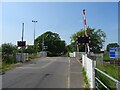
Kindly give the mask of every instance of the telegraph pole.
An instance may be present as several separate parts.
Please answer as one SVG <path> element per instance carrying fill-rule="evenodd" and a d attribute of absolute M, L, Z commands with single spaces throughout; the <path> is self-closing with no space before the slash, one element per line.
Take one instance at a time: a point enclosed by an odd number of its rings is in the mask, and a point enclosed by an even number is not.
<path fill-rule="evenodd" d="M 23 43 L 24 31 L 24 23 L 22 23 L 22 41 Z"/>

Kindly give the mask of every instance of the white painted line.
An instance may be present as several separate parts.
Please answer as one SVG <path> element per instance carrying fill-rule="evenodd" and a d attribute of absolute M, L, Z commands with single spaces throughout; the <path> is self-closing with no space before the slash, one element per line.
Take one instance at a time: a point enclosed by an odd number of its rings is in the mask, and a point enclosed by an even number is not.
<path fill-rule="evenodd" d="M 80 64 L 82 63 L 77 59 L 76 59 L 79 63 Z"/>
<path fill-rule="evenodd" d="M 68 73 L 67 84 L 67 88 L 70 88 L 70 59 L 68 57 Z"/>
<path fill-rule="evenodd" d="M 50 62 L 41 67 L 17 67 L 17 69 L 41 69 L 45 68 L 54 62 Z"/>
<path fill-rule="evenodd" d="M 51 62 L 41 67 L 41 69 L 44 68 L 53 63 L 54 62 Z"/>

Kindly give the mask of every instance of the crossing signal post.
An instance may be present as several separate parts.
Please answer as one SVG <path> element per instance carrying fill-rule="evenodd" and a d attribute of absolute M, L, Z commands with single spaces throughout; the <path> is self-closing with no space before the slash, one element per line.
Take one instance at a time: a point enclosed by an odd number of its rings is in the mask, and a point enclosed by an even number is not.
<path fill-rule="evenodd" d="M 21 47 L 21 61 L 23 61 L 23 49 L 26 45 L 26 41 L 23 41 L 24 33 L 24 23 L 22 23 L 22 40 L 21 41 L 17 41 L 17 46 L 20 47 Z"/>

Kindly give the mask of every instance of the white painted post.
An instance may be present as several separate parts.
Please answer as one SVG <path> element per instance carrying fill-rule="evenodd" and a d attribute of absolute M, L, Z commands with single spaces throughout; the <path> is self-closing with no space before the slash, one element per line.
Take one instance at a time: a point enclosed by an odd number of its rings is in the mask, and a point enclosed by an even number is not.
<path fill-rule="evenodd" d="M 92 67 L 93 70 L 93 74 L 92 72 L 93 75 L 93 79 L 92 77 L 93 81 L 93 88 L 95 88 L 95 71 L 96 65 L 96 61 L 94 59 L 92 66 L 93 64 L 93 69 Z"/>
<path fill-rule="evenodd" d="M 85 63 L 84 56 L 82 53 L 82 67 L 85 67 Z"/>
<path fill-rule="evenodd" d="M 116 82 L 116 90 L 120 90 L 120 83 L 118 82 Z"/>

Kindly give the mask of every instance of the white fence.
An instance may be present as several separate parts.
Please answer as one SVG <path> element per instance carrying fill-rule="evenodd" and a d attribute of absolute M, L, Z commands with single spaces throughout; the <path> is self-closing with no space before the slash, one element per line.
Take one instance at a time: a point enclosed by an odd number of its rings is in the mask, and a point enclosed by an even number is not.
<path fill-rule="evenodd" d="M 72 57 L 76 57 L 77 59 L 81 59 L 82 58 L 82 54 L 85 54 L 85 52 L 73 52 L 68 54 L 70 55 L 68 56 Z"/>
<path fill-rule="evenodd" d="M 89 85 L 90 83 L 90 88 L 99 88 L 97 87 L 99 86 L 96 87 L 95 84 L 95 80 L 97 80 L 102 86 L 106 88 L 106 90 L 111 90 L 109 89 L 108 88 L 105 84 L 104 86 L 104 83 L 100 81 L 96 76 L 95 78 L 95 70 L 96 70 L 105 76 L 108 77 L 108 78 L 116 83 L 116 90 L 120 90 L 120 82 L 107 74 L 106 73 L 102 71 L 97 68 L 96 67 L 96 61 L 93 60 L 88 58 L 86 54 L 84 55 L 83 53 L 82 58 L 82 67 L 85 68 L 86 74 L 88 79 Z M 98 90 L 99 90 L 100 89 L 98 89 Z"/>
<path fill-rule="evenodd" d="M 72 57 L 76 57 L 76 53 L 74 51 L 73 53 L 69 53 L 69 56 Z"/>
<path fill-rule="evenodd" d="M 90 84 L 90 88 L 95 88 L 95 76 L 94 65 L 94 61 L 88 58 L 86 54 L 84 55 L 82 55 L 82 65 L 84 68 L 85 69 L 88 80 L 89 84 Z"/>

